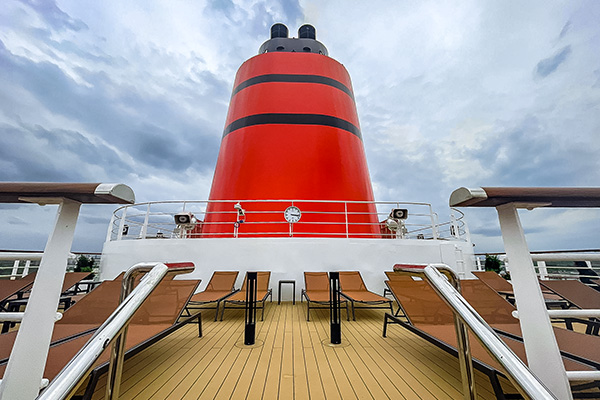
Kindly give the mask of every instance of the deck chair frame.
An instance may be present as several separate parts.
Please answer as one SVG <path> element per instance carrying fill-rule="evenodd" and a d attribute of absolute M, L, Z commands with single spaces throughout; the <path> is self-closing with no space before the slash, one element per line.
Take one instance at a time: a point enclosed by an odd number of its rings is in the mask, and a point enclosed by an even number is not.
<path fill-rule="evenodd" d="M 97 305 L 97 297 L 100 296 L 105 300 L 110 298 L 113 294 L 115 297 L 114 305 L 106 313 L 106 318 L 118 305 L 117 299 L 120 292 L 121 282 L 114 280 L 113 281 L 107 280 L 98 285 L 94 290 L 98 289 L 97 292 L 92 291 L 85 296 L 71 308 L 63 313 L 63 318 L 55 323 L 53 337 L 52 335 L 51 346 L 84 336 L 94 331 L 101 325 L 102 321 L 85 322 L 78 331 L 74 331 L 64 332 L 64 335 L 56 333 L 63 324 L 67 324 L 80 325 L 70 317 L 73 312 L 78 313 L 77 309 L 82 308 L 86 310 L 85 302 L 91 300 Z M 3 333 L 0 337 L 0 347 L 4 346 L 8 346 L 12 347 L 14 343 L 16 332 L 8 333 L 4 334 L 4 327 L 11 322 L 5 322 L 2 329 Z M 4 352 L 0 352 L 0 366 L 7 364 L 9 357 Z M 87 314 L 98 317 L 98 310 L 83 312 Z M 107 286 L 111 287 L 118 292 L 111 294 L 106 292 Z"/>
<path fill-rule="evenodd" d="M 398 317 L 388 313 L 384 315 L 383 337 L 387 337 L 387 324 L 395 324 L 399 325 L 453 356 L 458 358 L 458 352 L 456 348 L 408 323 L 403 321 Z M 475 358 L 472 359 L 474 368 L 483 373 L 487 376 L 497 399 L 522 399 L 521 395 L 517 393 L 504 393 L 499 377 L 507 378 L 504 373 L 497 370 L 493 367 Z M 587 383 L 589 384 L 573 385 L 573 398 L 598 398 L 598 392 L 575 392 L 578 390 L 585 390 L 591 388 L 598 387 L 598 383 Z M 600 366 L 592 361 L 578 357 L 569 353 L 561 352 L 562 356 L 568 359 L 589 365 L 590 367 L 599 368 Z M 522 343 L 522 338 L 496 330 L 498 334 Z"/>
<path fill-rule="evenodd" d="M 396 312 L 392 314 L 396 317 L 403 317 L 407 319 L 410 323 L 410 319 L 409 317 L 402 306 L 401 302 L 399 300 L 389 286 L 389 280 L 384 282 L 385 286 L 386 284 L 386 289 L 393 298 L 396 303 L 397 307 L 398 307 L 396 311 Z M 400 315 L 400 312 L 402 312 L 402 315 Z"/>
<path fill-rule="evenodd" d="M 300 299 L 302 303 L 305 298 L 307 302 L 307 321 L 309 321 L 310 309 L 330 309 L 330 301 L 321 301 L 311 300 L 307 290 L 306 288 L 301 290 L 301 295 Z M 347 316 L 347 321 L 349 321 L 349 317 L 348 300 L 340 300 L 340 303 L 345 303 L 346 312 Z M 329 283 L 329 279 L 326 272 L 323 272 L 327 278 L 328 288 L 328 293 L 330 288 Z M 311 303 L 318 304 L 315 306 L 310 306 Z M 305 287 L 306 285 L 306 274 L 305 276 Z"/>
<path fill-rule="evenodd" d="M 439 347 L 453 355 L 457 356 L 456 348 L 444 341 L 419 328 L 411 319 L 409 314 L 405 313 L 405 317 L 409 323 L 403 321 L 397 316 L 386 314 L 384 321 L 383 336 L 386 337 L 387 331 L 387 325 L 390 323 L 399 324 L 414 333 Z M 498 398 L 522 398 L 509 395 L 504 395 L 497 379 L 498 376 L 504 376 L 504 374 L 493 367 L 481 361 L 474 358 L 473 360 L 474 366 L 488 376 Z M 563 359 L 578 363 L 592 369 L 600 369 L 600 363 L 592 359 L 576 354 L 567 351 L 561 350 L 561 355 Z M 523 343 L 522 337 L 514 333 L 501 329 L 502 325 L 497 326 L 490 322 L 491 326 L 498 335 L 514 342 Z M 572 391 L 583 390 L 600 386 L 600 382 L 596 381 L 595 382 L 572 386 Z M 573 393 L 575 398 L 590 398 L 590 393 L 580 392 Z M 487 285 L 480 281 L 473 281 L 483 288 L 492 292 L 497 293 Z M 598 398 L 598 393 L 594 392 L 592 398 Z M 498 300 L 503 296 L 498 295 Z M 393 293 L 392 287 L 388 286 Z"/>
<path fill-rule="evenodd" d="M 355 309 L 387 309 L 389 308 L 392 314 L 394 313 L 393 306 L 393 301 L 389 299 L 373 301 L 364 301 L 357 299 L 353 298 L 349 295 L 344 292 L 344 290 L 340 277 L 340 285 L 341 289 L 340 294 L 350 302 L 351 306 L 352 314 L 352 318 L 354 322 L 356 320 L 355 315 Z M 367 289 L 363 279 L 359 271 L 340 271 L 340 276 L 346 272 L 355 272 L 362 282 L 362 286 L 366 287 L 364 291 L 369 293 L 376 294 L 377 293 L 372 292 Z M 356 306 L 355 303 L 363 304 L 369 306 Z M 380 305 L 387 304 L 386 306 L 380 306 Z"/>
<path fill-rule="evenodd" d="M 226 308 L 233 309 L 244 309 L 246 304 L 245 300 L 233 300 L 228 298 L 223 301 L 223 305 L 221 309 L 221 315 L 220 320 L 222 321 L 224 317 L 224 313 Z M 272 289 L 268 288 L 265 294 L 262 299 L 257 299 L 257 304 L 256 308 L 261 310 L 261 321 L 265 320 L 264 319 L 264 314 L 265 304 L 268 297 L 272 303 Z M 246 284 L 247 280 L 247 274 L 246 274 L 242 288 L 234 294 L 245 291 Z M 268 284 L 270 284 L 270 271 L 269 274 L 269 279 Z M 226 306 L 228 303 L 232 304 L 228 307 Z M 259 307 L 258 303 L 262 303 Z M 263 271 L 257 271 L 260 272 L 265 272 Z"/>
<path fill-rule="evenodd" d="M 203 336 L 202 327 L 202 321 L 201 312 L 191 315 L 176 323 L 169 328 L 165 330 L 137 345 L 128 350 L 124 355 L 124 360 L 127 360 L 164 338 L 191 322 L 197 319 L 198 327 L 198 336 L 199 338 Z M 108 361 L 93 369 L 90 373 L 90 376 L 88 384 L 83 395 L 79 397 L 75 396 L 74 395 L 73 400 L 88 400 L 92 399 L 99 378 L 104 374 L 108 372 L 109 363 Z"/>
<path fill-rule="evenodd" d="M 201 314 L 197 313 L 185 318 L 181 321 L 179 321 L 185 308 L 185 304 L 189 301 L 200 282 L 199 280 L 195 280 L 189 281 L 189 293 L 186 293 L 186 298 L 182 297 L 177 308 L 178 312 L 169 317 L 169 321 L 175 321 L 168 326 L 150 336 L 145 336 L 137 343 L 132 345 L 125 353 L 125 359 L 129 358 L 136 354 L 194 320 L 198 320 L 199 337 L 202 337 L 202 327 Z M 76 335 L 69 336 L 56 341 L 51 344 L 50 349 L 55 349 L 57 355 L 63 353 L 68 349 L 61 348 L 60 346 L 69 346 L 69 342 L 74 341 L 79 341 L 81 346 L 88 340 L 92 338 L 94 333 L 99 327 L 96 327 L 85 332 L 81 332 Z M 92 395 L 98 379 L 102 374 L 108 370 L 108 360 L 93 369 L 90 375 L 84 397 Z M 129 325 L 129 332 L 131 332 L 132 327 L 137 326 L 145 327 L 145 323 L 134 323 Z M 81 347 L 77 347 L 73 353 L 74 355 Z M 61 365 L 59 363 L 58 368 L 62 368 L 67 364 Z M 80 396 L 73 396 L 74 399 L 83 398 Z M 184 282 L 182 281 L 173 281 L 176 282 Z M 116 282 L 120 286 L 120 282 Z"/>
<path fill-rule="evenodd" d="M 31 273 L 22 278 L 18 279 L 10 280 L 1 280 L 0 285 L 7 284 L 10 288 L 7 290 L 3 290 L 3 295 L 4 297 L 0 299 L 0 311 L 8 311 L 6 307 L 7 307 L 9 301 L 15 296 L 19 299 L 23 298 L 23 296 L 27 291 L 31 289 L 36 275 L 36 273 Z"/>
<path fill-rule="evenodd" d="M 565 280 L 555 281 L 539 280 L 542 286 L 568 301 L 569 305 L 581 309 L 599 309 L 600 293 L 586 284 L 578 280 Z M 579 318 L 563 318 L 564 322 L 568 329 L 573 330 L 573 323 L 580 323 L 586 325 L 586 334 L 599 335 L 600 327 L 600 320 L 596 318 L 583 319 Z"/>
<path fill-rule="evenodd" d="M 514 292 L 513 292 L 511 284 L 495 272 L 491 271 L 474 271 L 473 274 L 481 281 L 512 304 L 515 304 Z M 560 295 L 558 295 L 551 291 L 541 287 L 545 302 L 547 308 L 553 307 L 568 308 L 568 301 L 563 299 Z M 547 298 L 551 296 L 556 296 L 559 298 Z M 498 285 L 506 286 L 504 289 Z"/>
<path fill-rule="evenodd" d="M 221 303 L 231 296 L 239 291 L 241 289 L 235 289 L 234 287 L 239 271 L 215 271 L 208 284 L 207 287 L 210 287 L 212 280 L 218 272 L 236 272 L 235 279 L 233 280 L 233 284 L 231 288 L 231 292 L 215 300 L 205 301 L 195 301 L 190 299 L 184 310 L 187 314 L 186 316 L 191 316 L 190 310 L 196 310 L 215 309 L 215 314 L 214 321 L 217 321 L 220 307 Z M 208 307 L 204 305 L 210 304 L 215 303 L 215 307 Z M 205 289 L 202 293 L 207 292 L 207 289 Z"/>
<path fill-rule="evenodd" d="M 412 279 L 409 277 L 405 276 L 396 274 L 394 271 L 384 271 L 385 274 L 388 280 L 393 281 L 393 280 L 397 280 Z M 393 296 L 392 292 L 391 291 L 388 287 L 385 287 L 383 293 L 383 297 L 389 296 Z M 400 310 L 397 310 L 395 314 L 394 315 L 398 314 Z M 393 299 L 397 301 L 395 298 Z"/>
<path fill-rule="evenodd" d="M 383 333 L 383 337 L 387 337 L 387 328 L 388 324 L 397 324 L 429 342 L 430 343 L 443 350 L 457 358 L 459 357 L 457 349 L 427 333 L 421 330 L 409 323 L 402 321 L 399 317 L 386 312 L 384 318 Z M 505 376 L 503 374 L 492 367 L 474 358 L 472 360 L 474 368 L 485 374 L 489 380 L 497 399 L 521 398 L 521 396 L 513 397 L 509 394 L 504 393 L 498 376 Z"/>

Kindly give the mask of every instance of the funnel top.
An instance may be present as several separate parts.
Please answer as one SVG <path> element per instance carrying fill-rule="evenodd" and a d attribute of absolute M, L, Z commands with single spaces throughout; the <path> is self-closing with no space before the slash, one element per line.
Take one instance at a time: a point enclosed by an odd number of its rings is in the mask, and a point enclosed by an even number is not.
<path fill-rule="evenodd" d="M 288 38 L 288 29 L 286 25 L 279 23 L 275 23 L 271 28 L 271 39 L 276 38 Z"/>
<path fill-rule="evenodd" d="M 299 52 L 314 53 L 328 55 L 327 48 L 320 42 L 316 40 L 316 30 L 313 25 L 306 24 L 301 26 L 298 31 L 298 38 L 288 38 L 289 30 L 283 23 L 276 23 L 271 28 L 271 38 L 262 44 L 259 50 L 259 54 L 270 52 Z"/>

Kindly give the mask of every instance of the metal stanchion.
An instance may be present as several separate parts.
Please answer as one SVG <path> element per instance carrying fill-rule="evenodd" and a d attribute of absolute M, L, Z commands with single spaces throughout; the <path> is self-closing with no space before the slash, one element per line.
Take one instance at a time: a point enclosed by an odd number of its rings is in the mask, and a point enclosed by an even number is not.
<path fill-rule="evenodd" d="M 255 345 L 256 312 L 257 283 L 257 272 L 247 272 L 247 278 L 245 314 L 245 328 L 244 345 Z"/>
<path fill-rule="evenodd" d="M 341 318 L 340 301 L 339 272 L 329 272 L 330 286 L 330 338 L 331 344 L 341 344 Z"/>

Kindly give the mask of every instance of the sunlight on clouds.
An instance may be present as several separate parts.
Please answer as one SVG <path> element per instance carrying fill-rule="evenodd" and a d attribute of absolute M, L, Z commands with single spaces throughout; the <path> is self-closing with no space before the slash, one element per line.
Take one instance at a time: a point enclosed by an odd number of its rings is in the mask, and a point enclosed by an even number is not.
<path fill-rule="evenodd" d="M 447 206 L 448 195 L 455 187 L 481 185 L 593 185 L 600 181 L 599 151 L 600 53 L 599 29 L 600 7 L 596 2 L 561 3 L 461 2 L 345 2 L 241 0 L 118 2 L 48 1 L 44 7 L 7 0 L 0 11 L 0 62 L 0 120 L 5 154 L 1 165 L 17 179 L 120 179 L 134 188 L 139 200 L 207 198 L 236 70 L 269 36 L 269 26 L 276 21 L 287 24 L 293 37 L 302 23 L 311 23 L 333 58 L 345 65 L 351 76 L 374 189 L 378 199 L 428 201 L 438 210 Z M 498 231 L 485 229 L 488 220 L 473 218 L 482 238 L 493 247 Z M 546 60 L 549 73 L 536 79 L 535 68 Z M 575 227 L 586 222 L 573 216 L 562 223 Z M 538 222 L 533 225 L 541 230 L 554 228 L 554 223 Z M 25 164 L 25 150 L 36 159 Z M 567 48 L 563 58 L 553 59 Z"/>

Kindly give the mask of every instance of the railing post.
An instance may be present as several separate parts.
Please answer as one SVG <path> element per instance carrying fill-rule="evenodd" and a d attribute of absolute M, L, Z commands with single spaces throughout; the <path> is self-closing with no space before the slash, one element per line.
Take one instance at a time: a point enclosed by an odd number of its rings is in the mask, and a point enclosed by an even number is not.
<path fill-rule="evenodd" d="M 245 326 L 244 345 L 254 345 L 255 343 L 256 308 L 257 286 L 257 272 L 247 272 L 247 280 L 245 312 Z"/>
<path fill-rule="evenodd" d="M 121 220 L 119 226 L 117 234 L 117 240 L 119 241 L 122 239 L 124 226 L 125 226 L 125 223 L 127 211 L 127 207 L 123 207 L 122 212 Z"/>
<path fill-rule="evenodd" d="M 464 398 L 471 400 L 475 400 L 476 398 L 475 378 L 473 366 L 467 327 L 460 318 L 458 314 L 453 311 L 455 331 L 457 338 L 459 363 L 461 368 L 461 374 Z M 460 281 L 457 275 L 450 268 L 444 267 L 438 267 L 439 270 L 445 274 L 449 281 L 459 294 L 461 293 Z"/>
<path fill-rule="evenodd" d="M 349 226 L 348 215 L 347 202 L 344 202 L 344 206 L 345 210 L 344 209 L 345 218 L 345 222 L 346 238 L 349 238 Z"/>
<path fill-rule="evenodd" d="M 115 217 L 116 209 L 111 216 L 110 222 L 108 226 L 107 234 L 105 240 L 105 242 L 108 242 L 112 240 L 112 233 Z"/>
<path fill-rule="evenodd" d="M 480 256 L 476 256 L 475 258 L 476 264 L 476 270 L 478 271 L 482 271 L 485 269 L 483 269 L 481 261 Z"/>
<path fill-rule="evenodd" d="M 17 276 L 19 264 L 20 264 L 20 260 L 15 260 L 13 264 L 13 266 L 11 274 L 11 280 L 16 278 L 15 277 Z"/>
<path fill-rule="evenodd" d="M 430 215 L 431 215 L 432 227 L 432 231 L 433 239 L 438 239 L 439 237 L 438 226 L 439 228 L 439 222 L 437 216 L 437 214 L 433 212 L 431 205 L 429 205 Z"/>
<path fill-rule="evenodd" d="M 26 260 L 26 262 L 23 270 L 21 275 L 22 277 L 26 276 L 29 272 L 29 271 L 31 264 L 31 260 Z"/>
<path fill-rule="evenodd" d="M 548 278 L 548 275 L 546 263 L 547 262 L 539 260 L 541 261 L 537 261 L 538 272 L 539 274 L 540 279 L 545 280 L 549 279 Z"/>
<path fill-rule="evenodd" d="M 455 216 L 454 211 L 451 211 L 450 218 L 451 218 L 450 231 L 451 236 L 455 237 L 456 239 L 460 239 L 460 232 L 457 221 Z"/>
<path fill-rule="evenodd" d="M 331 344 L 341 344 L 341 322 L 340 301 L 339 272 L 329 272 L 330 286 L 330 340 Z"/>
<path fill-rule="evenodd" d="M 148 203 L 146 213 L 144 220 L 144 224 L 143 225 L 140 233 L 140 237 L 141 239 L 145 239 L 147 234 L 147 230 L 149 221 L 150 207 L 150 203 Z"/>
<path fill-rule="evenodd" d="M 128 325 L 126 325 L 120 334 L 116 337 L 112 347 L 109 365 L 105 395 L 106 400 L 118 399 L 119 395 L 125 349 L 125 342 L 127 335 Z M 121 304 L 133 290 L 136 276 L 150 271 L 151 267 L 139 267 L 136 269 L 131 269 L 126 272 L 123 278 L 119 303 Z"/>

